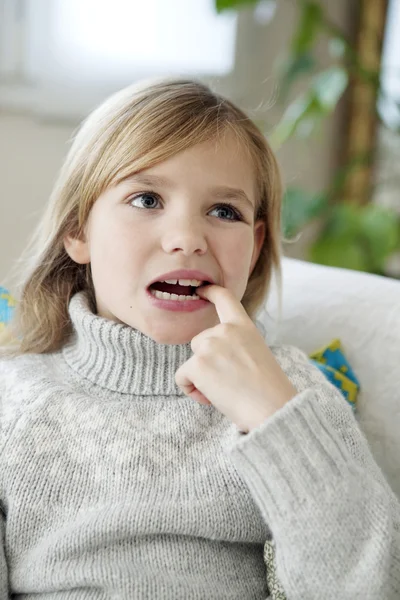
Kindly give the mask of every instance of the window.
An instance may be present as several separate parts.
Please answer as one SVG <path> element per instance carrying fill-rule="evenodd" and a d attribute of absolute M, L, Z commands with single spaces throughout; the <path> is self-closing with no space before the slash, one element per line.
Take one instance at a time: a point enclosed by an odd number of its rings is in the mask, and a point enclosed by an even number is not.
<path fill-rule="evenodd" d="M 382 92 L 378 105 L 380 110 L 381 116 L 386 126 L 398 129 L 400 122 L 400 18 L 400 3 L 396 0 L 390 0 L 388 8 L 386 27 L 382 55 L 382 74 L 381 78 Z"/>
<path fill-rule="evenodd" d="M 0 105 L 22 97 L 34 107 L 66 114 L 85 112 L 105 95 L 140 78 L 165 75 L 222 76 L 229 74 L 234 66 L 236 27 L 236 14 L 217 15 L 212 0 L 0 0 Z"/>

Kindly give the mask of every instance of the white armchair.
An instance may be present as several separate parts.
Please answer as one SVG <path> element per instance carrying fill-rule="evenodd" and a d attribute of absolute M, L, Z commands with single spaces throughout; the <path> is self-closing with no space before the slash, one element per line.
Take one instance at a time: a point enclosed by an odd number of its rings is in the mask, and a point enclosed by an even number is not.
<path fill-rule="evenodd" d="M 361 389 L 357 402 L 357 419 L 367 438 L 375 459 L 382 469 L 395 493 L 400 497 L 400 281 L 348 270 L 322 266 L 291 259 L 283 259 L 283 288 L 282 321 L 278 323 L 278 308 L 276 288 L 272 292 L 266 307 L 259 316 L 267 329 L 267 340 L 298 346 L 308 353 L 318 349 L 337 337 L 341 340 L 345 354 L 361 384 Z"/>

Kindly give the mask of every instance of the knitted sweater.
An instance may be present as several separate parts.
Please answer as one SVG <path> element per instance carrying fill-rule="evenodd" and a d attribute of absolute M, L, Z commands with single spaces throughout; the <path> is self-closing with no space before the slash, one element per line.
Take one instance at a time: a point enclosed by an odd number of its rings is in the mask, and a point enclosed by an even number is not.
<path fill-rule="evenodd" d="M 174 381 L 175 370 L 192 355 L 190 344 L 161 346 L 138 331 L 92 314 L 82 291 L 71 298 L 70 313 L 75 332 L 61 351 L 44 355 L 32 355 L 0 360 L 0 599 L 41 600 L 177 599 L 188 600 L 263 600 L 269 596 L 263 553 L 264 542 L 272 536 L 276 544 L 276 572 L 289 600 L 391 600 L 400 596 L 399 504 L 381 474 L 345 400 L 299 350 L 289 347 L 272 347 L 275 356 L 299 392 L 294 399 L 246 436 L 213 406 L 199 404 L 184 395 Z"/>

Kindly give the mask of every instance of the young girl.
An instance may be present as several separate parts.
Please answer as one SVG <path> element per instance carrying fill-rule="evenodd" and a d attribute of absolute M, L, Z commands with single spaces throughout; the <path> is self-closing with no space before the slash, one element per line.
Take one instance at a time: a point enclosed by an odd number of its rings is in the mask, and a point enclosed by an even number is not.
<path fill-rule="evenodd" d="M 264 302 L 273 271 L 279 273 L 281 191 L 277 163 L 264 137 L 242 111 L 201 84 L 190 81 L 160 81 L 120 91 L 91 114 L 76 136 L 32 246 L 14 321 L 0 363 L 0 503 L 1 509 L 0 598 L 93 600 L 120 599 L 204 599 L 373 600 L 400 597 L 400 505 L 378 468 L 345 400 L 299 350 L 291 347 L 268 347 L 254 317 Z"/>

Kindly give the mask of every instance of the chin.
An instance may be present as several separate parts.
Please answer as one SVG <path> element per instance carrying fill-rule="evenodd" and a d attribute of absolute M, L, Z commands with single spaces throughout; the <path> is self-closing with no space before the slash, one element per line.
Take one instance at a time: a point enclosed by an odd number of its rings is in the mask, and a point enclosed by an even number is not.
<path fill-rule="evenodd" d="M 200 332 L 198 327 L 178 327 L 171 322 L 164 328 L 155 329 L 154 327 L 144 333 L 160 344 L 174 345 L 190 343 L 193 338 Z"/>
<path fill-rule="evenodd" d="M 175 331 L 171 331 L 169 332 L 167 331 L 163 333 L 154 334 L 150 335 L 157 343 L 161 344 L 174 345 L 181 344 L 190 343 L 195 334 L 191 334 L 185 333 L 179 334 Z"/>

